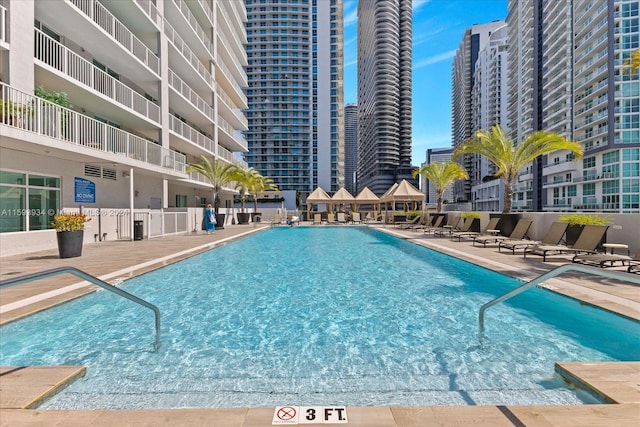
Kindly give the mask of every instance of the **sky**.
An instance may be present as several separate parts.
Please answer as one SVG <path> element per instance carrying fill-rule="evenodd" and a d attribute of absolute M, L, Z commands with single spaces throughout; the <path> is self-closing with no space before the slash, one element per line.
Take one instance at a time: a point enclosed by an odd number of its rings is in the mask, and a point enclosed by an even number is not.
<path fill-rule="evenodd" d="M 412 99 L 413 117 L 412 166 L 419 166 L 425 161 L 427 148 L 451 147 L 451 75 L 453 60 L 466 29 L 475 24 L 482 24 L 497 20 L 506 20 L 508 0 L 413 0 L 413 78 Z M 344 103 L 357 102 L 357 0 L 344 0 Z"/>

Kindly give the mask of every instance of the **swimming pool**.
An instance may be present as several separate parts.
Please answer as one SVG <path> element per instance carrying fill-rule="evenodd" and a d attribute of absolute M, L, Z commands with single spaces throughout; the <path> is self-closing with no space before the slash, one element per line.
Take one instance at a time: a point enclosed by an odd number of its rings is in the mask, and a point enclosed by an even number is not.
<path fill-rule="evenodd" d="M 43 405 L 47 409 L 220 407 L 341 404 L 358 405 L 576 404 L 592 402 L 588 396 L 564 387 L 553 375 L 554 361 L 632 360 L 640 351 L 637 323 L 540 289 L 531 290 L 487 311 L 486 338 L 480 346 L 477 335 L 477 312 L 483 303 L 521 283 L 516 280 L 364 227 L 297 227 L 271 229 L 125 282 L 121 287 L 158 306 L 162 314 L 162 346 L 158 352 L 151 351 L 154 339 L 153 318 L 148 310 L 107 292 L 95 293 L 1 328 L 0 365 L 87 365 L 87 376 Z"/>

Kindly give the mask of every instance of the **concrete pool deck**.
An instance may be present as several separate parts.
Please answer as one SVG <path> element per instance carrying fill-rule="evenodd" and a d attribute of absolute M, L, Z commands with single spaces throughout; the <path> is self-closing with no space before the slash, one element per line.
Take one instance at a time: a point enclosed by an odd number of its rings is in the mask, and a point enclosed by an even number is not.
<path fill-rule="evenodd" d="M 591 387 L 618 404 L 569 406 L 365 407 L 348 407 L 349 424 L 359 426 L 407 426 L 458 425 L 499 426 L 503 425 L 588 426 L 640 425 L 640 363 L 616 363 L 559 364 L 559 369 L 567 370 L 573 383 L 583 387 Z M 50 389 L 59 390 L 67 381 L 82 375 L 69 375 L 69 369 L 82 371 L 82 367 L 49 367 L 47 375 L 29 374 L 29 369 L 7 367 L 0 370 L 0 426 L 30 425 L 138 425 L 142 426 L 171 425 L 272 426 L 274 408 L 145 410 L 107 411 L 50 411 L 24 409 Z M 210 236 L 201 232 L 132 242 L 114 241 L 85 245 L 82 257 L 70 259 L 59 259 L 55 250 L 0 258 L 0 279 L 4 280 L 31 273 L 66 266 L 72 266 L 111 283 L 118 282 L 255 232 L 265 228 L 259 225 L 231 225 Z M 389 226 L 375 226 L 382 230 L 431 248 L 515 277 L 531 279 L 570 260 L 569 256 L 550 257 L 545 264 L 540 257 L 528 257 L 498 252 L 496 247 L 473 247 L 470 241 L 455 242 Z M 86 285 L 73 276 L 67 274 L 0 290 L 0 325 L 93 291 L 94 287 Z M 590 278 L 583 274 L 571 273 L 545 283 L 546 287 L 588 303 L 640 320 L 640 292 L 638 286 L 603 278 Z"/>

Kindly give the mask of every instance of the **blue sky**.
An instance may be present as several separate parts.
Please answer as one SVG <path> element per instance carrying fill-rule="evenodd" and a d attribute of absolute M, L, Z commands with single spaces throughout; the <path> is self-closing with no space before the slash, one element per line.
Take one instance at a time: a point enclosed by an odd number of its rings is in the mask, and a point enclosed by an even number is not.
<path fill-rule="evenodd" d="M 412 151 L 413 165 L 418 166 L 425 161 L 425 153 L 427 148 L 447 147 L 451 145 L 451 70 L 454 57 L 465 30 L 474 24 L 481 24 L 497 20 L 506 20 L 508 0 L 413 0 L 413 140 Z M 345 82 L 344 95 L 345 103 L 357 102 L 357 0 L 344 0 L 344 74 Z"/>

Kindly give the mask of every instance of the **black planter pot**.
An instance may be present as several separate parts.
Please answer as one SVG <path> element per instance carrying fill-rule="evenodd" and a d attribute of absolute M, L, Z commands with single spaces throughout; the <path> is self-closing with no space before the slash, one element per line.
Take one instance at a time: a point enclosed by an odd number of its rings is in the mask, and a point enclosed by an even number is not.
<path fill-rule="evenodd" d="M 251 213 L 251 218 L 252 222 L 257 223 L 261 222 L 262 213 L 260 212 L 255 212 Z"/>
<path fill-rule="evenodd" d="M 576 241 L 580 235 L 585 226 L 582 225 L 568 225 L 567 230 L 566 228 L 565 241 L 566 245 L 570 246 L 574 245 Z"/>
<path fill-rule="evenodd" d="M 64 231 L 56 233 L 59 253 L 59 258 L 72 258 L 81 256 L 82 252 L 84 230 L 78 230 L 76 231 Z"/>
<path fill-rule="evenodd" d="M 237 213 L 237 218 L 238 224 L 247 224 L 249 223 L 250 213 Z"/>
<path fill-rule="evenodd" d="M 215 228 L 218 229 L 224 229 L 224 225 L 225 219 L 226 214 L 220 214 L 216 213 L 215 215 L 216 219 L 216 223 Z"/>
<path fill-rule="evenodd" d="M 522 216 L 519 214 L 510 213 L 508 214 L 501 213 L 499 214 L 490 214 L 490 218 L 500 218 L 500 220 L 497 227 L 500 231 L 501 235 L 506 236 L 510 236 L 518 221 Z"/>
<path fill-rule="evenodd" d="M 479 233 L 481 231 L 480 226 L 480 219 L 478 218 L 474 218 L 471 226 L 469 230 L 471 232 L 477 232 Z"/>

